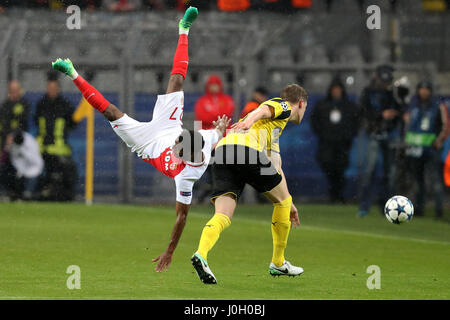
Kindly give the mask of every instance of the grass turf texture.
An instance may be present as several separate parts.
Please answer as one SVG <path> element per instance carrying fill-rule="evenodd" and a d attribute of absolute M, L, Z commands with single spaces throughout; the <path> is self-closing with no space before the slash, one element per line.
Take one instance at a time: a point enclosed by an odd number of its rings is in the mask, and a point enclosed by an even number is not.
<path fill-rule="evenodd" d="M 302 227 L 291 230 L 286 256 L 292 263 L 303 267 L 306 272 L 299 278 L 272 278 L 268 272 L 272 249 L 270 226 L 271 206 L 239 206 L 230 228 L 226 229 L 207 259 L 220 284 L 213 286 L 203 285 L 198 279 L 189 260 L 197 246 L 201 231 L 211 214 L 211 207 L 193 206 L 169 272 L 156 273 L 151 259 L 159 255 L 166 248 L 175 216 L 171 207 L 155 207 L 112 205 L 96 205 L 89 207 L 79 204 L 20 203 L 10 204 L 0 203 L 0 299 L 450 299 L 450 224 L 435 221 L 430 218 L 416 218 L 400 226 L 392 224 L 375 211 L 363 219 L 355 218 L 356 206 L 299 205 Z M 81 290 L 69 290 L 66 286 L 68 265 L 78 265 L 81 269 Z M 370 290 L 365 286 L 369 275 L 365 272 L 369 265 L 378 265 L 381 269 L 381 290 Z"/>

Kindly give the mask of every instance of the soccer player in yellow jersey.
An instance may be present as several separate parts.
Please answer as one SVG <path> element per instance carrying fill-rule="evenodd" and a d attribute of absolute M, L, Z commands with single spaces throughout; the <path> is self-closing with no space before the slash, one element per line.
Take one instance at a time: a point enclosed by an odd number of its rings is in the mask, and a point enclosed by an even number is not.
<path fill-rule="evenodd" d="M 275 98 L 264 102 L 257 108 L 232 126 L 227 136 L 220 140 L 215 149 L 215 156 L 212 171 L 215 184 L 211 200 L 215 207 L 215 214 L 206 224 L 202 232 L 198 249 L 190 259 L 201 281 L 206 284 L 216 284 L 217 280 L 207 264 L 207 255 L 217 241 L 222 231 L 230 225 L 239 198 L 244 188 L 245 184 L 249 184 L 272 201 L 274 207 L 272 219 L 273 254 L 269 269 L 271 276 L 285 275 L 290 276 L 300 275 L 304 269 L 294 266 L 284 259 L 284 251 L 286 247 L 291 223 L 296 227 L 300 224 L 297 209 L 293 204 L 281 166 L 281 160 L 279 152 L 278 139 L 286 125 L 289 121 L 299 124 L 303 118 L 307 105 L 307 93 L 302 87 L 296 84 L 291 84 L 283 89 L 280 98 Z"/>

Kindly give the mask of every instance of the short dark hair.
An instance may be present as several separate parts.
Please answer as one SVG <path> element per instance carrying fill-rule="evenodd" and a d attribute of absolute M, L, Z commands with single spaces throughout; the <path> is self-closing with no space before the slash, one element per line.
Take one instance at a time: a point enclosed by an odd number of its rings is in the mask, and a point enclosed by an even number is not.
<path fill-rule="evenodd" d="M 290 84 L 283 89 L 281 93 L 281 97 L 282 99 L 292 103 L 297 103 L 302 100 L 307 101 L 308 96 L 306 91 L 304 88 L 297 84 Z"/>
<path fill-rule="evenodd" d="M 184 129 L 178 138 L 178 142 L 182 145 L 182 151 L 180 152 L 180 156 L 185 157 L 183 156 L 189 157 L 193 162 L 195 155 L 202 151 L 205 144 L 205 142 L 202 135 L 197 131 Z M 185 150 L 189 151 L 190 155 L 185 154 Z"/>

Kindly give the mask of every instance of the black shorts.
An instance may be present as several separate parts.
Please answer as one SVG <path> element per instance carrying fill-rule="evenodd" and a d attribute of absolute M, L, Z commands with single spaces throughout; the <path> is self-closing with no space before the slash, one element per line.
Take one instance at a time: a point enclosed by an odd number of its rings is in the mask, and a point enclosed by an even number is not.
<path fill-rule="evenodd" d="M 214 156 L 214 162 L 212 166 L 213 190 L 211 201 L 222 195 L 231 194 L 238 200 L 246 184 L 248 184 L 255 188 L 260 194 L 271 190 L 279 184 L 282 180 L 282 176 L 278 172 L 265 154 L 254 149 L 240 145 L 223 145 L 215 149 Z"/>

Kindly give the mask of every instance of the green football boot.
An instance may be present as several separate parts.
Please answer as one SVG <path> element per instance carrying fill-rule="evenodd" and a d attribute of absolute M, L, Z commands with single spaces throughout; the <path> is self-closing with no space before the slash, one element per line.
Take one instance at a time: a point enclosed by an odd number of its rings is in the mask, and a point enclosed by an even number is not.
<path fill-rule="evenodd" d="M 194 7 L 190 6 L 186 11 L 183 18 L 180 20 L 179 25 L 180 30 L 187 31 L 189 31 L 189 29 L 192 25 L 193 23 L 196 19 L 198 15 L 198 9 Z"/>
<path fill-rule="evenodd" d="M 199 253 L 195 253 L 191 258 L 191 262 L 200 280 L 205 284 L 217 284 L 217 281 L 214 275 L 210 269 L 207 262 Z"/>
<path fill-rule="evenodd" d="M 61 60 L 63 59 L 59 58 L 54 62 L 52 62 L 52 68 L 61 72 L 65 74 L 71 78 L 74 79 L 75 76 L 76 78 L 77 73 L 70 59 Z"/>

